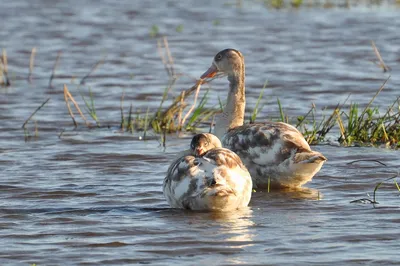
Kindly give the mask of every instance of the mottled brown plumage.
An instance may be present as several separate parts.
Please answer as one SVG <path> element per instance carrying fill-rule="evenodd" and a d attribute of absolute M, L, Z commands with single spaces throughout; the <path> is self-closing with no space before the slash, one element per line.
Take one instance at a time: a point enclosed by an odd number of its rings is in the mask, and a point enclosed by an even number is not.
<path fill-rule="evenodd" d="M 202 156 L 208 151 L 215 148 L 219 148 L 222 147 L 221 141 L 214 135 L 209 133 L 200 133 L 202 134 L 198 134 L 193 137 L 191 142 L 190 147 L 193 152 L 194 155 L 198 156 Z"/>
<path fill-rule="evenodd" d="M 174 208 L 181 208 L 195 210 L 202 210 L 225 211 L 246 207 L 250 201 L 252 188 L 252 182 L 250 174 L 238 156 L 233 152 L 225 148 L 221 148 L 221 143 L 218 138 L 208 133 L 203 133 L 195 136 L 192 140 L 190 150 L 186 151 L 173 161 L 169 168 L 163 184 L 163 192 L 169 204 Z"/>
<path fill-rule="evenodd" d="M 227 103 L 221 115 L 217 118 L 214 130 L 215 135 L 222 140 L 222 145 L 236 153 L 241 159 L 251 173 L 255 187 L 265 187 L 270 182 L 271 186 L 284 187 L 299 187 L 311 180 L 314 175 L 319 171 L 326 159 L 321 153 L 312 150 L 300 132 L 291 125 L 284 123 L 269 122 L 252 124 L 244 124 L 245 102 L 245 67 L 243 55 L 238 51 L 234 49 L 225 49 L 216 55 L 211 66 L 201 77 L 203 79 L 213 77 L 217 74 L 222 74 L 227 75 L 229 83 L 229 89 Z"/>

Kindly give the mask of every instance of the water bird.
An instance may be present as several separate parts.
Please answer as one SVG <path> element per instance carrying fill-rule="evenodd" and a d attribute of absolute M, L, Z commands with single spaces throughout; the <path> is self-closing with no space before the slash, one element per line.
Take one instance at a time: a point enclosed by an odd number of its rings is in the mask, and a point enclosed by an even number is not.
<path fill-rule="evenodd" d="M 323 164 L 328 159 L 320 153 L 312 150 L 302 134 L 293 126 L 283 122 L 268 122 L 249 124 L 244 124 L 245 106 L 245 65 L 242 53 L 234 49 L 225 49 L 216 54 L 210 67 L 201 77 L 202 80 L 216 76 L 227 76 L 229 83 L 227 102 L 222 113 L 217 117 L 213 133 L 222 140 L 222 145 L 238 155 L 249 170 L 253 180 L 253 184 L 255 188 L 276 187 L 288 187 L 292 188 L 299 187 L 312 180 L 313 176 L 320 170 Z"/>
<path fill-rule="evenodd" d="M 203 133 L 194 136 L 190 145 L 190 149 L 183 152 L 173 161 L 168 170 L 163 183 L 163 192 L 167 201 L 172 208 L 178 208 L 194 210 L 211 211 L 229 211 L 246 207 L 250 202 L 252 190 L 252 180 L 249 172 L 242 162 L 238 155 L 226 148 L 222 148 L 220 140 L 214 135 L 207 133 Z"/>

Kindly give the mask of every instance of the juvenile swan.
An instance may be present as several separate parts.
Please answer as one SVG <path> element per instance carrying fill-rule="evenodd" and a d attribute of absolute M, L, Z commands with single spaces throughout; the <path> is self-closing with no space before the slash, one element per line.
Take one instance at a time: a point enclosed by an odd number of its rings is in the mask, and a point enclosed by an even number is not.
<path fill-rule="evenodd" d="M 214 77 L 217 73 L 227 75 L 229 83 L 229 88 L 227 102 L 222 114 L 217 118 L 214 130 L 215 135 L 222 140 L 223 146 L 238 154 L 250 172 L 253 179 L 253 183 L 255 187 L 266 187 L 269 179 L 271 186 L 282 187 L 299 187 L 311 180 L 312 178 L 321 168 L 326 159 L 321 153 L 312 150 L 300 132 L 294 127 L 288 124 L 279 122 L 269 122 L 250 124 L 244 124 L 245 104 L 245 70 L 244 57 L 239 51 L 232 49 L 226 49 L 221 51 L 215 56 L 211 66 L 201 77 L 201 79 Z"/>
<path fill-rule="evenodd" d="M 195 210 L 220 211 L 228 211 L 245 207 L 248 205 L 251 198 L 252 188 L 252 180 L 248 171 L 238 156 L 233 152 L 227 149 L 221 147 L 221 143 L 217 137 L 208 133 L 203 133 L 193 137 L 190 145 L 191 149 L 186 151 L 171 164 L 163 183 L 163 192 L 166 199 L 171 207 Z"/>

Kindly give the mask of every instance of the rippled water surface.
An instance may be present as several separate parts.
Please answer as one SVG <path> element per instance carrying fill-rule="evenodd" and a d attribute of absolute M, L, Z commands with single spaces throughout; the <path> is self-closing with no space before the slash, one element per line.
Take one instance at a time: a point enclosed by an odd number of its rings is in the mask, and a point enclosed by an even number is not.
<path fill-rule="evenodd" d="M 146 142 L 140 139 L 141 133 L 121 133 L 118 129 L 120 118 L 120 97 L 125 92 L 124 111 L 132 103 L 135 110 L 156 110 L 169 79 L 157 51 L 156 38 L 149 37 L 152 27 L 156 24 L 160 35 L 167 35 L 177 72 L 182 74 L 169 96 L 173 97 L 194 84 L 195 80 L 208 68 L 215 53 L 227 47 L 239 49 L 246 56 L 247 110 L 250 114 L 264 83 L 268 79 L 260 120 L 278 116 L 277 97 L 281 100 L 286 113 L 292 117 L 305 114 L 314 102 L 319 110 L 344 101 L 351 92 L 349 102 L 357 102 L 365 106 L 385 79 L 392 76 L 375 104 L 384 108 L 399 95 L 400 81 L 399 10 L 395 5 L 361 6 L 349 9 L 330 9 L 270 10 L 255 2 L 246 3 L 240 8 L 218 1 L 17 1 L 2 1 L 0 8 L 0 47 L 7 50 L 11 87 L 0 87 L 0 265 L 109 265 L 124 264 L 233 265 L 240 264 L 263 265 L 354 265 L 399 265 L 399 193 L 391 182 L 384 183 L 377 193 L 379 204 L 352 204 L 353 200 L 371 197 L 376 183 L 398 171 L 400 162 L 398 151 L 363 147 L 344 148 L 332 145 L 319 145 L 312 147 L 327 156 L 328 161 L 307 188 L 300 191 L 255 191 L 249 209 L 226 214 L 198 213 L 170 209 L 162 196 L 161 185 L 172 156 L 187 147 L 191 136 L 168 135 L 165 149 L 159 144 L 160 137 L 152 133 Z M 102 128 L 88 130 L 77 116 L 79 127 L 74 129 L 64 101 L 63 84 L 67 84 L 80 105 L 84 106 L 76 86 L 96 63 L 103 58 L 105 62 L 97 68 L 80 89 L 86 93 L 90 85 Z M 226 98 L 227 80 L 213 81 L 209 99 L 210 106 L 218 103 L 218 97 Z M 376 60 L 370 40 L 375 41 L 392 73 L 384 73 L 372 61 Z M 33 111 L 48 98 L 48 102 L 27 125 L 30 135 L 38 134 L 26 141 L 21 126 Z M 62 51 L 52 89 L 47 86 L 58 51 Z M 28 81 L 30 52 L 33 47 L 37 48 L 31 82 Z M 348 163 L 360 159 L 374 159 L 384 162 L 386 166 L 373 162 Z"/>

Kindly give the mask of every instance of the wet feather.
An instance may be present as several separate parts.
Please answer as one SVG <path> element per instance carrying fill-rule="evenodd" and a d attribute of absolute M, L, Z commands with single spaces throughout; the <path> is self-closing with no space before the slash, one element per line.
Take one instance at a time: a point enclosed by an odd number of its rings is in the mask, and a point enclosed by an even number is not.
<path fill-rule="evenodd" d="M 173 161 L 169 168 L 163 184 L 163 191 L 166 198 L 171 207 L 195 210 L 205 210 L 228 211 L 241 208 L 246 207 L 250 201 L 252 189 L 252 180 L 250 174 L 239 157 L 233 152 L 225 148 L 215 148 L 214 143 L 206 146 L 211 149 L 206 151 L 202 156 L 197 156 L 195 150 L 203 142 L 196 140 L 191 146 L 191 150 L 186 151 L 180 156 Z M 218 139 L 217 147 L 221 145 Z"/>

